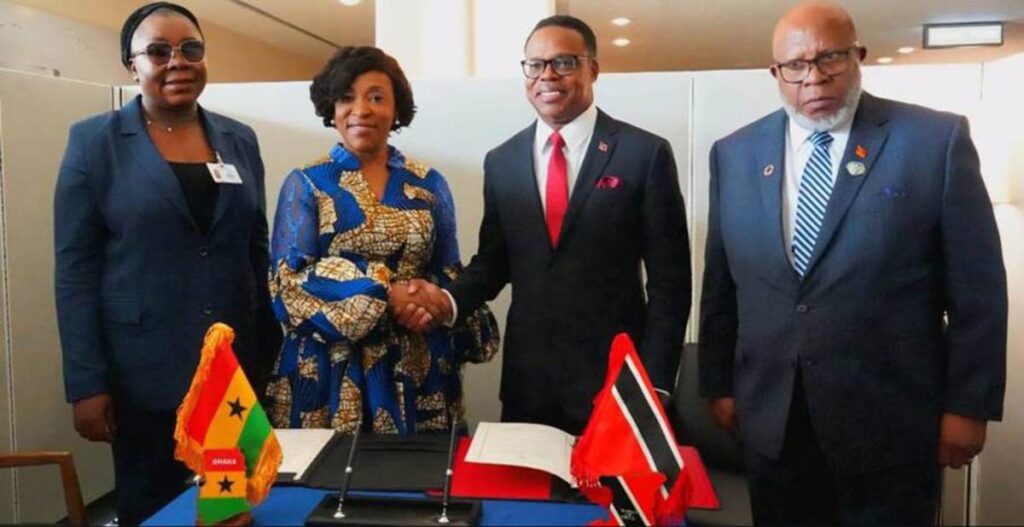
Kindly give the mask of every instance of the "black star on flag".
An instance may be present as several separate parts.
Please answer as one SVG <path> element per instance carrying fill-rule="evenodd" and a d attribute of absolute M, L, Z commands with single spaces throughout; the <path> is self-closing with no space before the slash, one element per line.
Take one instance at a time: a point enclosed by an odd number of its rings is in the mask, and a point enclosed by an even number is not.
<path fill-rule="evenodd" d="M 231 409 L 229 417 L 234 416 L 238 416 L 240 420 L 244 421 L 243 412 L 248 409 L 240 403 L 240 397 L 236 397 L 235 402 L 227 402 Z"/>
<path fill-rule="evenodd" d="M 222 480 L 217 483 L 220 487 L 220 492 L 223 493 L 227 492 L 228 493 L 232 492 L 232 488 L 234 481 L 229 480 L 227 476 L 225 475 Z"/>

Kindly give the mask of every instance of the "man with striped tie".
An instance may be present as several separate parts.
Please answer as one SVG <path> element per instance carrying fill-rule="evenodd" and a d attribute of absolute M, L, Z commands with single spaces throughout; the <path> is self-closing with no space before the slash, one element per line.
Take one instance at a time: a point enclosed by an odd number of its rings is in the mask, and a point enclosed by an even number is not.
<path fill-rule="evenodd" d="M 785 107 L 718 141 L 711 151 L 710 203 L 699 338 L 701 387 L 720 426 L 737 431 L 744 445 L 754 520 L 759 524 L 823 524 L 926 525 L 934 522 L 942 466 L 960 467 L 983 448 L 987 421 L 1001 419 L 1005 381 L 1007 294 L 999 237 L 966 118 L 880 98 L 861 92 L 860 62 L 866 57 L 849 14 L 834 4 L 805 1 L 783 16 L 774 32 L 772 69 Z"/>

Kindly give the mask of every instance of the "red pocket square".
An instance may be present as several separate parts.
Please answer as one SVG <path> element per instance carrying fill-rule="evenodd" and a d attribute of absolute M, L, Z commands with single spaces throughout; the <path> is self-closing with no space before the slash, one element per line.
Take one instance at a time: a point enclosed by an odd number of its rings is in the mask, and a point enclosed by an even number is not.
<path fill-rule="evenodd" d="M 599 178 L 596 184 L 596 188 L 601 189 L 613 189 L 617 188 L 621 185 L 621 181 L 619 177 L 612 175 L 606 175 Z"/>

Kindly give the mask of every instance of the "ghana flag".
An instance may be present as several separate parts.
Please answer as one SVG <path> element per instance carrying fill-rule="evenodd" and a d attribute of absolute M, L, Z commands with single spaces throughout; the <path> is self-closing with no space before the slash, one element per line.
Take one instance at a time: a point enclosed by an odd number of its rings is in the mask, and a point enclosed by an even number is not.
<path fill-rule="evenodd" d="M 250 504 L 256 505 L 266 497 L 274 480 L 282 458 L 282 452 L 268 419 L 231 348 L 234 337 L 234 331 L 225 324 L 215 323 L 207 332 L 198 367 L 189 390 L 177 412 L 175 457 L 197 474 L 205 476 L 204 451 L 238 448 L 244 457 L 247 482 L 245 496 Z"/>
<path fill-rule="evenodd" d="M 211 525 L 250 510 L 250 505 L 246 497 L 246 465 L 244 456 L 238 448 L 222 450 L 205 450 L 205 472 L 204 481 L 200 489 L 197 511 L 202 524 Z"/>

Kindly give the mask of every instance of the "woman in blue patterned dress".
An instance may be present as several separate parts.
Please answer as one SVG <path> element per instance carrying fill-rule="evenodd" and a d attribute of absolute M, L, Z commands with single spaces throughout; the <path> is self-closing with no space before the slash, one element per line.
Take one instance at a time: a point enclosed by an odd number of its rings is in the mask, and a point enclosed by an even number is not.
<path fill-rule="evenodd" d="M 337 129 L 341 138 L 327 156 L 289 174 L 281 189 L 273 232 L 270 283 L 274 312 L 287 331 L 268 391 L 271 421 L 280 428 L 332 428 L 351 433 L 362 416 L 365 432 L 407 434 L 450 429 L 453 417 L 462 420 L 461 366 L 466 362 L 484 362 L 493 357 L 499 345 L 495 318 L 486 307 L 468 316 L 465 322 L 420 334 L 408 331 L 397 323 L 388 307 L 405 288 L 399 285 L 412 278 L 424 278 L 442 286 L 453 279 L 460 268 L 453 203 L 449 188 L 440 173 L 408 158 L 387 143 L 390 133 L 410 124 L 415 112 L 410 86 L 396 61 L 375 47 L 351 47 L 340 50 L 315 78 L 309 92 L 317 112 L 326 126 Z"/>

